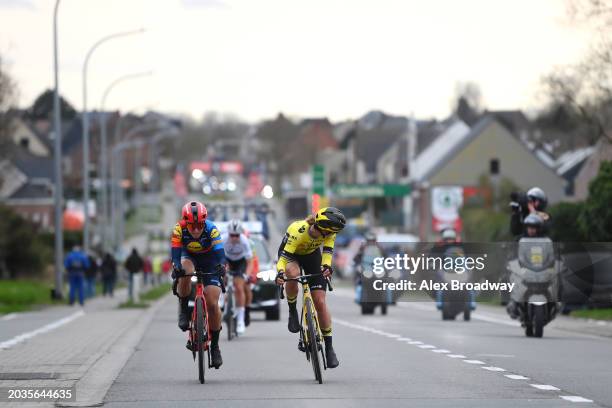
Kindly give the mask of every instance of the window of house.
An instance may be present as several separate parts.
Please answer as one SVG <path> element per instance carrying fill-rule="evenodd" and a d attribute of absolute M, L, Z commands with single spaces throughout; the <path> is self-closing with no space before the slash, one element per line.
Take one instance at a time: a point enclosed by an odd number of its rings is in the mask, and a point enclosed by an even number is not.
<path fill-rule="evenodd" d="M 495 158 L 490 160 L 490 173 L 491 175 L 495 175 L 499 174 L 500 170 L 500 164 L 499 159 Z"/>

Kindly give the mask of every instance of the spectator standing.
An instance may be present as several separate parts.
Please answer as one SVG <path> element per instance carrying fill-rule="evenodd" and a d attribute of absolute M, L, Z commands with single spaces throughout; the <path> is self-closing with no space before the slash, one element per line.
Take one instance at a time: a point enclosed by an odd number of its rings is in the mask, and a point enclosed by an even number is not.
<path fill-rule="evenodd" d="M 95 296 L 96 286 L 96 278 L 98 273 L 99 267 L 96 257 L 90 254 L 88 255 L 89 265 L 85 272 L 85 297 L 90 298 Z"/>
<path fill-rule="evenodd" d="M 149 256 L 145 256 L 143 259 L 143 269 L 144 281 L 144 285 L 147 286 L 150 284 L 152 284 L 151 280 L 152 272 L 152 264 Z"/>
<path fill-rule="evenodd" d="M 102 261 L 101 268 L 100 266 L 103 285 L 103 295 L 105 296 L 109 295 L 109 296 L 113 297 L 114 287 L 116 282 L 117 274 L 117 263 L 114 257 L 110 253 L 106 253 Z"/>
<path fill-rule="evenodd" d="M 134 300 L 134 283 L 135 275 L 139 273 L 143 270 L 144 264 L 143 260 L 138 253 L 137 249 L 133 248 L 124 265 L 129 274 L 128 285 L 128 291 L 130 300 Z"/>
<path fill-rule="evenodd" d="M 86 270 L 89 268 L 89 260 L 87 255 L 83 252 L 79 246 L 75 246 L 70 253 L 67 254 L 64 261 L 64 265 L 68 275 L 69 287 L 69 304 L 73 306 L 77 292 L 81 307 L 84 303 L 84 278 Z"/>

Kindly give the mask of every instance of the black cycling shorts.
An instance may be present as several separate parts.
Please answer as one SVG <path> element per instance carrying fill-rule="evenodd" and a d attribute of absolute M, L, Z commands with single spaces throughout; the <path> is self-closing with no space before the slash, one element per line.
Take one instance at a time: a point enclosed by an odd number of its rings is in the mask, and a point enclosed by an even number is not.
<path fill-rule="evenodd" d="M 245 274 L 247 266 L 247 262 L 246 258 L 241 258 L 241 259 L 234 261 L 227 259 L 227 260 L 229 267 L 229 272 L 231 276 L 245 278 Z"/>
<path fill-rule="evenodd" d="M 303 270 L 305 274 L 316 274 L 321 273 L 321 266 L 322 256 L 320 251 L 318 249 L 311 253 L 304 255 L 299 255 L 291 254 L 292 260 L 288 262 L 296 261 Z M 327 280 L 321 275 L 308 278 L 308 283 L 311 290 L 327 290 Z"/>

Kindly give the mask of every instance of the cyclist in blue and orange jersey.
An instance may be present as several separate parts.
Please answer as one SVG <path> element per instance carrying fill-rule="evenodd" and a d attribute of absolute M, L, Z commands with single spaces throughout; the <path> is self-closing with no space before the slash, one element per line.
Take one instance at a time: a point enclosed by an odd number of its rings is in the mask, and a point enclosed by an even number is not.
<path fill-rule="evenodd" d="M 221 326 L 221 313 L 218 302 L 219 296 L 221 291 L 223 275 L 225 271 L 225 258 L 223 245 L 219 231 L 215 225 L 207 219 L 207 210 L 203 203 L 194 201 L 183 205 L 181 219 L 174 227 L 171 240 L 171 249 L 173 268 L 172 276 L 174 280 L 173 291 L 179 298 L 179 311 L 178 324 L 180 329 L 184 331 L 189 330 L 189 317 L 188 303 L 191 292 L 191 278 L 185 274 L 194 273 L 196 269 L 205 272 L 218 272 L 218 275 L 207 275 L 204 280 L 204 290 L 211 332 L 211 355 L 212 365 L 217 369 L 223 364 L 218 342 Z"/>

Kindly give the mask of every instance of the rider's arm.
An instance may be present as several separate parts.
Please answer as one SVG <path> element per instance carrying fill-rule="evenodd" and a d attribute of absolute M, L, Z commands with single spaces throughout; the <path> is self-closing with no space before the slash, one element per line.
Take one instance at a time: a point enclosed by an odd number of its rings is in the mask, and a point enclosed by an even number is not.
<path fill-rule="evenodd" d="M 212 252 L 218 265 L 225 265 L 226 261 L 224 248 L 223 241 L 217 228 L 214 224 L 210 223 L 208 229 L 210 232 L 210 237 L 212 241 L 211 243 L 212 247 Z"/>
<path fill-rule="evenodd" d="M 332 262 L 333 252 L 335 241 L 336 234 L 329 234 L 325 239 L 323 243 L 323 247 L 322 260 L 321 265 L 331 266 Z"/>
<path fill-rule="evenodd" d="M 279 258 L 277 264 L 277 271 L 284 271 L 287 263 L 293 260 L 293 256 L 297 248 L 299 240 L 299 231 L 297 231 L 295 227 L 295 223 L 293 223 L 288 228 L 284 238 L 279 249 Z"/>
<path fill-rule="evenodd" d="M 179 224 L 177 223 L 174 228 L 171 238 L 171 256 L 172 262 L 175 268 L 181 268 L 182 239 L 182 230 Z"/>

